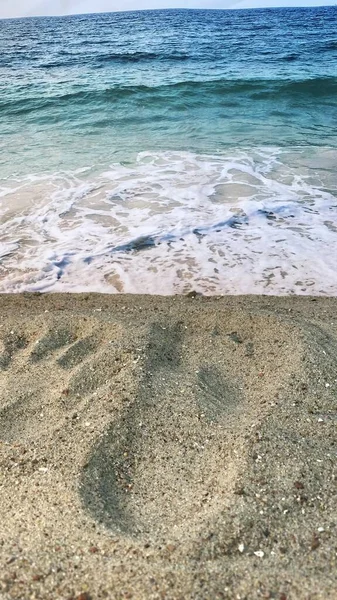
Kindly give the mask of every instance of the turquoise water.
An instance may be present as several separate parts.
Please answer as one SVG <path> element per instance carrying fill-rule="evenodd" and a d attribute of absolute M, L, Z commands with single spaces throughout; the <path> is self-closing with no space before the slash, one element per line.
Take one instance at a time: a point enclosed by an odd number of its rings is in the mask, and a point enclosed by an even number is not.
<path fill-rule="evenodd" d="M 230 11 L 173 10 L 0 21 L 0 235 L 0 291 L 43 290 L 82 290 L 175 293 L 196 289 L 205 293 L 337 293 L 337 278 L 333 259 L 337 249 L 337 7 Z"/>

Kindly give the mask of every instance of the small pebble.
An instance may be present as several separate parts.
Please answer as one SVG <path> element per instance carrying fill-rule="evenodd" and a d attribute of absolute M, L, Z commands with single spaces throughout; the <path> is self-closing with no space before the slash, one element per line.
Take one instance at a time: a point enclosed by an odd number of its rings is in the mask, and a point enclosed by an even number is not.
<path fill-rule="evenodd" d="M 318 537 L 315 534 L 312 539 L 311 546 L 311 550 L 315 550 L 320 546 L 320 542 Z"/>
<path fill-rule="evenodd" d="M 294 485 L 296 488 L 297 489 L 304 489 L 304 485 L 303 483 L 299 481 L 295 481 L 294 484 Z"/>

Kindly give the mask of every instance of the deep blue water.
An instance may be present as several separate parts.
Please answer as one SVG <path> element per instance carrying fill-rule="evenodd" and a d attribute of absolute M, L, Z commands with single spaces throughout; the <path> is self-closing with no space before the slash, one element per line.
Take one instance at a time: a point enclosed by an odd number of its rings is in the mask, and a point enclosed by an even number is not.
<path fill-rule="evenodd" d="M 45 289 L 91 289 L 113 291 L 181 292 L 193 287 L 209 293 L 244 292 L 287 293 L 337 293 L 337 278 L 334 259 L 337 251 L 337 7 L 223 11 L 187 10 L 153 11 L 0 21 L 0 290 Z"/>
<path fill-rule="evenodd" d="M 280 145 L 337 145 L 336 109 L 337 87 L 337 7 L 321 8 L 291 8 L 235 11 L 173 10 L 107 14 L 58 18 L 43 18 L 0 21 L 0 136 L 10 154 L 10 167 L 7 153 L 2 155 L 1 168 L 7 173 L 17 166 L 17 172 L 36 170 L 43 156 L 44 165 L 51 169 L 79 166 L 103 160 L 127 159 L 142 150 L 191 150 L 199 152 L 214 152 L 230 146 Z"/>

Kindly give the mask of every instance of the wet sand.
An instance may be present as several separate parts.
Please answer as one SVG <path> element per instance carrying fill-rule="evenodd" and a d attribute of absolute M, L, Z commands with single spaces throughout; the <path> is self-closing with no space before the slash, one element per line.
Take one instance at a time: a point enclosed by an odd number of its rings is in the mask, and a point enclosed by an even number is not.
<path fill-rule="evenodd" d="M 337 505 L 336 498 L 337 418 L 337 298 L 247 296 L 216 298 L 167 297 L 85 294 L 44 295 L 0 295 L 0 567 L 0 600 L 33 599 L 95 600 L 107 598 L 164 599 L 230 599 L 327 600 L 337 598 Z"/>

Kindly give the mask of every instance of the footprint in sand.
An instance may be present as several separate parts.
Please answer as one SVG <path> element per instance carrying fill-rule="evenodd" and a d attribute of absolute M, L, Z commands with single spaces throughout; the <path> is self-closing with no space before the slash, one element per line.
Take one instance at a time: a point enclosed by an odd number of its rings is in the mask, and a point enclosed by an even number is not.
<path fill-rule="evenodd" d="M 93 518 L 119 534 L 141 540 L 188 539 L 202 529 L 207 521 L 216 520 L 223 507 L 233 499 L 235 485 L 245 464 L 247 444 L 245 438 L 258 418 L 263 416 L 266 405 L 278 390 L 278 381 L 285 381 L 291 372 L 294 353 L 286 326 L 278 325 L 277 353 L 268 355 L 273 345 L 273 328 L 266 327 L 266 317 L 245 318 L 242 324 L 233 310 L 224 317 L 205 314 L 199 328 L 195 328 L 195 321 L 185 313 L 183 323 L 168 314 L 152 325 L 142 319 L 132 321 L 132 334 L 120 323 L 93 317 L 75 319 L 65 315 L 45 317 L 18 328 L 8 323 L 0 338 L 0 439 L 5 441 L 40 440 L 57 428 L 62 430 L 74 407 L 81 416 L 90 407 L 92 418 L 98 418 L 96 394 L 100 393 L 99 418 L 108 425 L 102 435 L 97 429 L 98 440 L 87 456 L 86 464 L 79 476 L 79 492 L 83 507 Z M 128 398 L 110 411 L 119 389 Z M 279 344 L 287 348 L 287 352 L 280 353 Z M 263 366 L 264 378 L 258 376 Z M 132 352 L 140 350 L 138 358 Z"/>
<path fill-rule="evenodd" d="M 180 323 L 173 323 L 169 320 L 152 325 L 148 335 L 146 357 L 138 390 L 133 401 L 110 426 L 103 437 L 93 449 L 81 478 L 80 488 L 83 504 L 93 517 L 110 529 L 123 535 L 146 540 L 186 539 L 202 530 L 207 520 L 216 518 L 222 508 L 233 496 L 236 482 L 245 460 L 245 436 L 258 416 L 263 414 L 264 402 L 274 395 L 278 381 L 286 378 L 290 370 L 291 356 L 282 356 L 280 360 L 272 356 L 265 370 L 272 369 L 275 378 L 266 385 L 258 375 L 259 358 L 266 355 L 266 346 L 271 344 L 270 333 L 255 319 L 254 324 L 246 324 L 245 337 L 250 348 L 254 345 L 254 356 L 247 352 L 247 345 L 228 334 L 235 325 L 235 314 L 227 322 L 218 324 L 215 336 L 207 322 L 200 326 L 199 331 Z M 289 341 L 286 328 L 279 327 L 278 338 Z"/>

